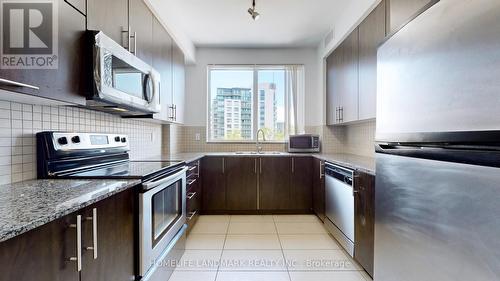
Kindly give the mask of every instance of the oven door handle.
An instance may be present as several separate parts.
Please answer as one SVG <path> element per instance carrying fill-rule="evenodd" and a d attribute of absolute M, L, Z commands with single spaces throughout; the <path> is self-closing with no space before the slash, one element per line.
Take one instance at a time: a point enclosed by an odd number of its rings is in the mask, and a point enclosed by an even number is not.
<path fill-rule="evenodd" d="M 154 188 L 158 186 L 171 181 L 179 177 L 180 174 L 186 173 L 187 169 L 187 167 L 183 167 L 180 171 L 176 172 L 176 173 L 164 178 L 158 179 L 160 180 L 154 181 L 146 182 L 142 184 L 144 190 L 149 190 Z"/>

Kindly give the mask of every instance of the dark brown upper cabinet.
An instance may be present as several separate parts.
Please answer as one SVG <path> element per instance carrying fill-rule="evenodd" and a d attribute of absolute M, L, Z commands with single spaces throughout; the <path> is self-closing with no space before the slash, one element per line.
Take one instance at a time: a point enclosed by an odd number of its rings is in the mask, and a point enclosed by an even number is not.
<path fill-rule="evenodd" d="M 291 163 L 290 157 L 261 157 L 259 160 L 259 210 L 284 210 L 289 209 L 290 203 L 290 183 Z"/>
<path fill-rule="evenodd" d="M 354 200 L 355 210 L 355 246 L 354 257 L 372 277 L 373 276 L 374 256 L 374 238 L 375 216 L 375 176 L 360 172 L 356 172 L 354 183 L 355 196 Z"/>
<path fill-rule="evenodd" d="M 240 211 L 257 210 L 257 181 L 258 159 L 254 157 L 226 157 L 225 160 L 226 188 L 227 210 Z"/>
<path fill-rule="evenodd" d="M 358 46 L 359 35 L 357 27 L 334 51 L 327 59 L 327 124 L 332 125 L 355 121 L 358 120 Z"/>
<path fill-rule="evenodd" d="M 386 34 L 386 2 L 382 1 L 364 20 L 326 59 L 326 80 L 327 101 L 326 108 L 328 125 L 333 125 L 362 120 L 372 119 L 376 117 L 377 66 L 377 48 L 384 41 Z"/>
<path fill-rule="evenodd" d="M 46 98 L 78 105 L 85 105 L 85 97 L 81 93 L 83 89 L 83 80 L 84 74 L 82 66 L 85 62 L 83 56 L 85 24 L 85 15 L 84 15 L 65 1 L 58 0 L 58 32 L 57 36 L 58 42 L 58 65 L 57 69 L 0 69 L 0 85 L 0 89 Z"/>
<path fill-rule="evenodd" d="M 324 165 L 324 161 L 319 159 L 313 158 L 313 169 L 312 173 L 313 181 L 312 191 L 313 195 L 313 210 L 316 215 L 320 218 L 323 222 L 325 218 L 325 188 Z"/>
<path fill-rule="evenodd" d="M 100 0 L 87 0 L 87 29 L 92 30 L 98 30 L 102 31 L 113 40 L 124 47 L 128 47 L 127 35 L 128 25 L 128 0 L 108 0 L 104 1 Z"/>
<path fill-rule="evenodd" d="M 154 17 L 153 22 L 153 51 L 154 57 L 152 66 L 160 73 L 161 82 L 160 89 L 160 94 L 161 112 L 154 115 L 155 119 L 163 121 L 173 121 L 173 110 L 172 106 L 173 102 L 173 40 L 158 20 Z"/>
<path fill-rule="evenodd" d="M 339 110 L 340 104 L 340 86 L 343 80 L 340 62 L 341 62 L 341 58 L 342 46 L 338 46 L 328 57 L 326 61 L 326 103 L 327 125 L 334 125 L 340 123 L 340 114 Z"/>
<path fill-rule="evenodd" d="M 386 21 L 388 33 L 395 33 L 410 21 L 440 0 L 386 0 L 387 9 L 387 17 Z"/>
<path fill-rule="evenodd" d="M 291 169 L 290 192 L 290 209 L 293 210 L 309 212 L 312 210 L 312 180 L 313 182 L 312 173 L 313 168 L 312 157 L 291 157 Z"/>
<path fill-rule="evenodd" d="M 358 120 L 358 104 L 359 100 L 358 93 L 359 89 L 358 78 L 358 49 L 359 35 L 357 27 L 344 41 L 342 44 L 340 61 L 341 59 L 340 66 L 341 68 L 343 81 L 340 85 L 340 105 L 341 109 L 340 114 L 341 122 L 350 122 Z"/>
<path fill-rule="evenodd" d="M 383 41 L 386 35 L 385 14 L 385 1 L 382 1 L 359 26 L 359 116 L 359 120 L 371 119 L 376 117 L 376 105 L 377 83 L 377 48 Z"/>
<path fill-rule="evenodd" d="M 130 32 L 129 36 L 132 36 L 131 45 L 129 50 L 148 64 L 152 65 L 154 49 L 153 44 L 153 15 L 143 0 L 129 0 L 129 20 Z"/>
<path fill-rule="evenodd" d="M 173 121 L 177 123 L 184 123 L 185 95 L 185 60 L 183 52 L 177 44 L 173 44 L 173 87 L 172 104 L 174 108 L 173 116 L 174 120 Z"/>
<path fill-rule="evenodd" d="M 204 212 L 219 211 L 223 211 L 227 209 L 226 200 L 226 187 L 225 164 L 225 157 L 204 157 L 201 162 L 202 194 L 203 192 L 202 201 L 202 209 Z"/>

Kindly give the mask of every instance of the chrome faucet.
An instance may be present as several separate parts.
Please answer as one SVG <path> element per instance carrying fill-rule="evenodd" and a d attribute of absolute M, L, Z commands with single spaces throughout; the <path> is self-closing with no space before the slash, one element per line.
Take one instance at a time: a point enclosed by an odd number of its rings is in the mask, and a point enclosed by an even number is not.
<path fill-rule="evenodd" d="M 259 138 L 260 133 L 262 133 L 263 142 L 264 141 L 266 141 L 265 137 L 265 133 L 263 129 L 259 129 L 257 132 L 256 145 L 257 152 L 260 154 L 262 151 L 262 146 L 260 145 Z"/>

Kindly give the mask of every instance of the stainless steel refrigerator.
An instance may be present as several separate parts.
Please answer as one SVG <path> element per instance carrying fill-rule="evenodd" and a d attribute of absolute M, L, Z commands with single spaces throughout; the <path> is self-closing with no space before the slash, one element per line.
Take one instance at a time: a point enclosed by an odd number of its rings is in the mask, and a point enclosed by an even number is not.
<path fill-rule="evenodd" d="M 376 153 L 376 203 L 374 281 L 485 281 L 500 280 L 500 0 L 442 0 L 419 16 L 380 46 L 378 52 L 378 70 Z"/>

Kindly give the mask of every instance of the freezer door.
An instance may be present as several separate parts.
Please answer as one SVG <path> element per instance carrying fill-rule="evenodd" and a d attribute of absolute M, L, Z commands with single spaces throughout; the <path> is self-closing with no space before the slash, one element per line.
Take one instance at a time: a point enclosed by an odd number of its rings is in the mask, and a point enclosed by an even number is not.
<path fill-rule="evenodd" d="M 500 0 L 442 0 L 407 25 L 387 41 L 378 49 L 377 100 L 377 141 L 401 141 L 401 133 L 439 132 L 488 131 L 500 130 L 500 50 Z M 407 142 L 421 142 L 421 139 L 408 139 Z"/>
<path fill-rule="evenodd" d="M 483 281 L 500 280 L 500 169 L 474 165 L 414 158 L 377 153 L 376 158 L 376 207 L 374 280 L 387 281 L 423 281 L 427 280 L 452 281 Z"/>

